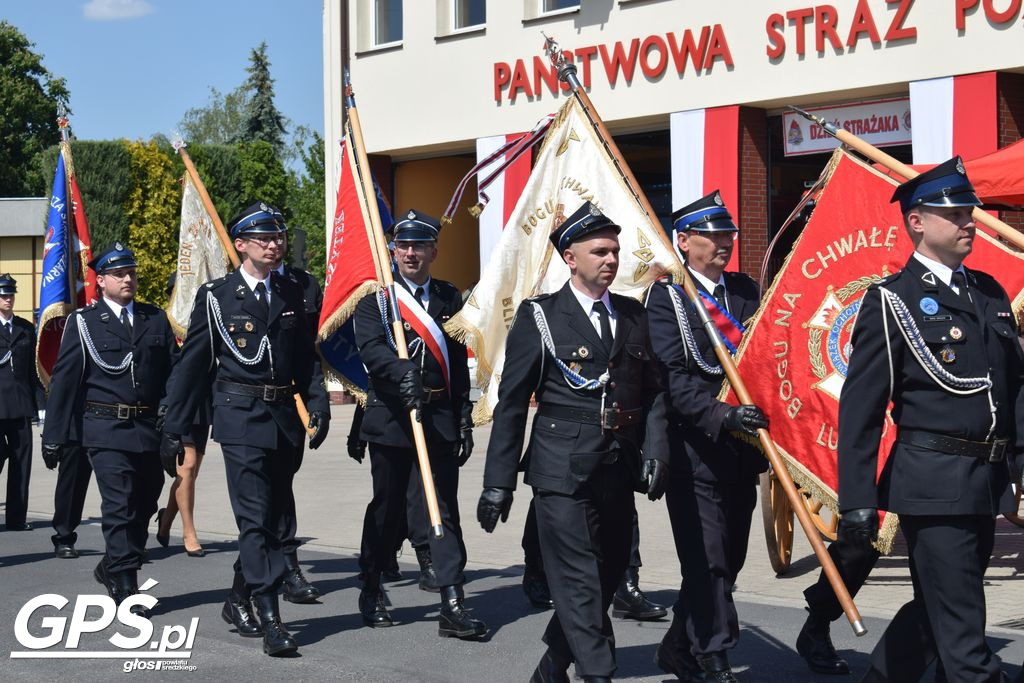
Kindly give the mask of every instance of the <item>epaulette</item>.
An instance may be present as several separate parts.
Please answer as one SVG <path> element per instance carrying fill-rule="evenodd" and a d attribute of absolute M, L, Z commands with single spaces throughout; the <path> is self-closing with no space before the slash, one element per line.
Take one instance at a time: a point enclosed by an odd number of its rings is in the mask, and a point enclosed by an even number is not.
<path fill-rule="evenodd" d="M 541 294 L 526 298 L 524 302 L 528 301 L 531 302 L 540 302 L 552 297 L 555 293 L 544 293 L 546 294 Z"/>
<path fill-rule="evenodd" d="M 91 310 L 95 309 L 97 307 L 97 303 L 94 302 L 86 305 L 75 310 L 74 312 L 80 313 Z"/>
<path fill-rule="evenodd" d="M 442 289 L 446 288 L 455 293 L 461 294 L 461 290 L 459 290 L 457 286 L 452 282 L 435 278 L 432 278 L 432 282 L 437 284 L 438 288 Z"/>
<path fill-rule="evenodd" d="M 213 289 L 222 285 L 227 281 L 229 275 L 226 275 L 211 281 L 205 283 L 204 287 L 208 289 Z"/>
<path fill-rule="evenodd" d="M 674 283 L 674 277 L 671 272 L 667 271 L 654 281 L 656 283 L 670 285 Z"/>
<path fill-rule="evenodd" d="M 736 271 L 728 271 L 724 273 L 725 277 L 738 280 L 743 280 L 755 285 L 757 285 L 757 281 L 752 277 L 744 272 Z"/>
<path fill-rule="evenodd" d="M 883 285 L 888 285 L 896 281 L 904 270 L 900 270 L 881 279 L 874 284 L 874 286 Z"/>

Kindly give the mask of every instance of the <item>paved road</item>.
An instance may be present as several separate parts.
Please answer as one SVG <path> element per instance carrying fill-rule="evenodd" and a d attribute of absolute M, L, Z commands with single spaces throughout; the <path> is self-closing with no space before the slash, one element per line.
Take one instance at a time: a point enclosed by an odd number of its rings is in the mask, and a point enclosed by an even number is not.
<path fill-rule="evenodd" d="M 331 436 L 320 451 L 309 453 L 296 481 L 301 532 L 309 541 L 299 554 L 310 578 L 326 593 L 321 605 L 301 606 L 283 603 L 282 612 L 301 644 L 300 658 L 275 661 L 261 654 L 258 641 L 240 639 L 220 620 L 219 611 L 231 574 L 235 534 L 219 451 L 213 444 L 200 476 L 196 519 L 208 557 L 189 559 L 182 551 L 176 526 L 170 549 L 159 548 L 151 538 L 151 560 L 140 576 L 160 581 L 150 592 L 161 600 L 153 620 L 158 630 L 200 619 L 189 661 L 195 672 L 143 672 L 162 679 L 248 675 L 260 679 L 285 676 L 298 680 L 423 681 L 525 681 L 543 650 L 539 637 L 549 615 L 529 608 L 519 587 L 522 557 L 519 541 L 527 504 L 521 488 L 510 520 L 492 535 L 483 534 L 473 520 L 489 428 L 477 430 L 477 453 L 463 471 L 462 503 L 469 556 L 467 604 L 492 627 L 486 642 L 447 641 L 436 636 L 436 596 L 419 591 L 413 582 L 415 560 L 408 550 L 401 564 L 410 580 L 392 587 L 389 593 L 398 627 L 378 631 L 362 628 L 357 613 L 356 551 L 362 515 L 369 493 L 369 467 L 356 465 L 343 454 L 352 407 L 336 406 Z M 743 681 L 797 681 L 836 680 L 811 675 L 791 648 L 803 619 L 801 591 L 815 577 L 815 564 L 804 541 L 795 545 L 793 570 L 784 578 L 776 578 L 768 566 L 759 519 L 756 515 L 747 566 L 741 574 L 736 596 L 744 634 L 731 659 Z M 54 476 L 37 462 L 30 501 L 34 531 L 0 533 L 0 581 L 6 597 L 0 605 L 0 652 L 24 650 L 15 639 L 13 624 L 22 605 L 42 593 L 61 593 L 69 598 L 101 591 L 90 575 L 103 546 L 98 524 L 98 494 L 91 490 L 79 544 L 84 556 L 71 562 L 53 559 L 49 540 Z M 1001 520 L 995 555 L 987 584 L 991 644 L 1015 674 L 1024 655 L 1024 630 L 1007 627 L 1024 612 L 1019 583 L 1024 567 L 1024 532 Z M 871 633 L 857 640 L 841 622 L 834 628 L 836 645 L 858 673 L 867 667 L 867 655 L 886 622 L 910 593 L 904 548 L 898 543 L 893 555 L 884 559 L 858 600 Z M 669 604 L 674 598 L 678 570 L 664 506 L 640 499 L 643 564 L 642 583 L 653 599 Z M 649 681 L 665 680 L 650 661 L 668 622 L 634 623 L 615 620 L 621 678 Z M 72 676 L 74 680 L 104 680 L 120 671 L 131 657 L 78 661 L 9 659 L 0 671 L 0 678 L 10 680 L 44 676 Z M 82 635 L 80 649 L 114 649 L 107 641 L 114 630 Z M 46 635 L 39 618 L 57 612 L 44 607 L 29 624 L 35 636 Z M 86 614 L 90 620 L 101 612 L 95 606 Z M 71 616 L 71 604 L 61 614 Z M 125 636 L 136 633 L 122 626 Z"/>

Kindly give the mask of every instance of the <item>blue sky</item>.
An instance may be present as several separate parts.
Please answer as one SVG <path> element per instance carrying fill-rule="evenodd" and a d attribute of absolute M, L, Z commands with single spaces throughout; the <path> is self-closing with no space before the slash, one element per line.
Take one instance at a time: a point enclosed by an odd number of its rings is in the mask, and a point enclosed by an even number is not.
<path fill-rule="evenodd" d="M 50 73 L 66 78 L 71 93 L 72 127 L 77 139 L 147 139 L 157 132 L 170 136 L 186 109 L 207 104 L 211 85 L 226 94 L 244 82 L 250 50 L 266 40 L 278 109 L 293 122 L 323 132 L 322 0 L 67 0 L 1 0 L 0 16 L 20 29 L 34 44 Z"/>

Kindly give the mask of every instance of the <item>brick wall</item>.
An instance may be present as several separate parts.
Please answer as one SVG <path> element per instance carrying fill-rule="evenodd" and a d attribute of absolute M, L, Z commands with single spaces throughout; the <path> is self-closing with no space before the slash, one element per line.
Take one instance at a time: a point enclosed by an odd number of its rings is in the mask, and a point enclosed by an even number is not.
<path fill-rule="evenodd" d="M 740 270 L 756 277 L 768 245 L 768 180 L 767 176 L 768 136 L 766 110 L 741 106 L 739 117 L 739 186 L 740 201 L 738 223 L 741 230 L 740 241 Z"/>
<path fill-rule="evenodd" d="M 998 147 L 1004 147 L 1020 140 L 1024 133 L 1024 74 L 999 72 L 997 78 Z M 1018 230 L 1024 233 L 1024 211 L 1003 211 L 1000 216 L 1004 221 Z"/>

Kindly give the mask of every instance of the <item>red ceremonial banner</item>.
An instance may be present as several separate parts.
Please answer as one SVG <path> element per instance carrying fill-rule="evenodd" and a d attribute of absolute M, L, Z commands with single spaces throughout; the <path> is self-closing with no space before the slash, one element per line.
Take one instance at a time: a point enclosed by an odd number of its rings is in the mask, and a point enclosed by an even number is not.
<path fill-rule="evenodd" d="M 836 513 L 837 505 L 838 402 L 851 351 L 851 334 L 864 292 L 874 281 L 901 270 L 914 250 L 897 205 L 890 202 L 896 182 L 838 149 L 825 170 L 826 179 L 811 217 L 751 322 L 736 357 L 738 369 L 754 400 L 771 419 L 770 432 L 797 484 Z M 1024 288 L 1024 258 L 982 232 L 979 226 L 973 252 L 964 265 L 989 273 L 999 280 L 1012 298 Z M 891 419 L 887 419 L 879 454 L 879 472 L 896 436 Z M 896 529 L 895 520 L 883 524 L 879 545 L 888 548 Z M 725 400 L 733 404 L 738 402 L 727 385 Z"/>

